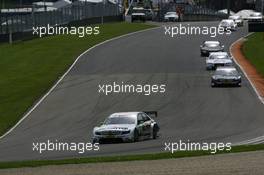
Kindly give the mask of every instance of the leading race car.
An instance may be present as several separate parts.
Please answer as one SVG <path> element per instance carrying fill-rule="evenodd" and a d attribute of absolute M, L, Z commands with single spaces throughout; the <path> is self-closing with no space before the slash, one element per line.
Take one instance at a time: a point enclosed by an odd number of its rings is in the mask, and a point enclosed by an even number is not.
<path fill-rule="evenodd" d="M 146 18 L 146 13 L 144 8 L 142 7 L 134 7 L 132 10 L 131 18 L 131 22 L 137 21 L 141 21 L 145 22 L 147 17 Z"/>
<path fill-rule="evenodd" d="M 233 15 L 228 18 L 231 19 L 236 23 L 238 27 L 240 27 L 244 25 L 244 22 L 241 16 L 237 15 Z"/>
<path fill-rule="evenodd" d="M 210 56 L 208 55 L 212 52 L 219 52 L 224 51 L 224 45 L 220 45 L 222 44 L 218 41 L 204 41 L 202 45 L 200 47 L 201 55 L 204 56 Z"/>
<path fill-rule="evenodd" d="M 223 29 L 226 31 L 233 31 L 237 30 L 238 25 L 237 24 L 233 19 L 225 19 L 221 21 L 219 25 L 219 27 L 225 28 Z"/>
<path fill-rule="evenodd" d="M 103 122 L 101 126 L 97 127 L 94 128 L 93 133 L 93 140 L 94 144 L 96 142 L 101 143 L 105 141 L 113 141 L 134 142 L 138 141 L 142 138 L 143 139 L 151 138 L 156 140 L 159 129 L 159 128 L 158 124 L 149 115 L 153 115 L 157 116 L 157 112 L 151 111 L 149 112 L 127 112 L 115 113 L 111 115 Z"/>
<path fill-rule="evenodd" d="M 263 17 L 262 13 L 258 12 L 255 12 L 251 14 L 250 15 L 248 18 L 248 22 L 262 22 L 263 21 Z"/>
<path fill-rule="evenodd" d="M 232 58 L 229 56 L 227 52 L 214 52 L 210 53 L 209 57 L 206 58 L 206 69 L 209 70 L 215 70 L 217 67 L 222 66 L 232 66 L 233 64 Z"/>
<path fill-rule="evenodd" d="M 235 67 L 218 67 L 215 72 L 211 79 L 211 86 L 214 87 L 224 85 L 234 85 L 240 87 L 241 85 L 241 76 L 238 72 Z"/>
<path fill-rule="evenodd" d="M 179 18 L 178 14 L 175 12 L 167 12 L 164 16 L 164 21 L 167 22 L 171 21 L 174 22 L 178 20 Z"/>

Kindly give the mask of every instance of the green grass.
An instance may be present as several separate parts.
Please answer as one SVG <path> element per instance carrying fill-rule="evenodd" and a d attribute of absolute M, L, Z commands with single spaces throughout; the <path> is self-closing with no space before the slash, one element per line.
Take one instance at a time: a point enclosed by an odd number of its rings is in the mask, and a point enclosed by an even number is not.
<path fill-rule="evenodd" d="M 264 33 L 256 33 L 248 37 L 248 39 L 244 44 L 242 50 L 247 59 L 255 66 L 258 72 L 264 76 Z"/>
<path fill-rule="evenodd" d="M 115 156 L 101 157 L 78 158 L 73 159 L 57 160 L 44 160 L 32 161 L 10 162 L 1 162 L 0 165 L 0 169 L 14 168 L 27 167 L 35 167 L 49 165 L 75 164 L 93 163 L 112 162 L 132 161 L 143 160 L 150 160 L 171 159 L 175 158 L 192 157 L 198 156 L 213 155 L 208 151 L 180 151 L 172 154 L 167 152 L 161 153 L 152 154 L 134 155 Z M 219 152 L 216 154 L 233 153 L 246 152 L 253 151 L 264 150 L 264 144 L 258 144 L 260 145 L 256 145 L 238 146 L 232 147 L 232 150 L 227 152 L 223 151 Z"/>
<path fill-rule="evenodd" d="M 14 125 L 31 106 L 38 99 L 43 95 L 68 68 L 76 58 L 80 54 L 92 46 L 108 39 L 128 33 L 149 28 L 154 26 L 145 24 L 115 23 L 110 23 L 108 24 L 100 25 L 100 35 L 94 36 L 87 36 L 83 38 L 80 38 L 76 36 L 54 36 L 41 38 L 23 42 L 16 43 L 12 45 L 6 44 L 0 45 L 0 135 L 1 135 Z"/>

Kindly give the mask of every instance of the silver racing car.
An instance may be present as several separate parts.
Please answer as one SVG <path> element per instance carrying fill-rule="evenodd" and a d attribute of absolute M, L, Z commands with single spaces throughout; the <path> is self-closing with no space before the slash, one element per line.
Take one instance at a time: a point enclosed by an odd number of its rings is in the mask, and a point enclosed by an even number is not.
<path fill-rule="evenodd" d="M 158 134 L 159 128 L 158 124 L 149 116 L 154 114 L 157 118 L 157 112 L 153 111 L 148 111 L 150 112 L 127 112 L 115 113 L 106 118 L 106 120 L 100 125 L 102 126 L 95 127 L 93 131 L 93 143 L 97 142 L 101 143 L 105 141 L 121 141 L 128 142 L 126 141 L 135 142 L 141 140 L 139 139 L 144 139 L 149 138 L 156 139 Z"/>
<path fill-rule="evenodd" d="M 209 57 L 206 58 L 206 69 L 209 70 L 215 70 L 217 67 L 222 66 L 232 66 L 233 64 L 232 58 L 229 56 L 227 52 L 214 52 L 210 53 Z"/>
<path fill-rule="evenodd" d="M 208 55 L 212 52 L 219 52 L 224 51 L 224 45 L 220 45 L 222 44 L 218 41 L 204 41 L 202 45 L 200 47 L 201 55 L 204 56 L 210 56 Z"/>

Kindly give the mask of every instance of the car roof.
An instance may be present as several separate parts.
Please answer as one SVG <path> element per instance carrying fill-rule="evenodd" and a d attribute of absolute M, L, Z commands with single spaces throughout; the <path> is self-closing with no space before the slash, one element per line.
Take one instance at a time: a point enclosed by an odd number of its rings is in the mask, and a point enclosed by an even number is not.
<path fill-rule="evenodd" d="M 210 56 L 213 55 L 227 55 L 228 57 L 228 53 L 226 52 L 212 52 L 211 51 Z"/>
<path fill-rule="evenodd" d="M 125 115 L 129 117 L 136 118 L 138 114 L 139 113 L 143 113 L 141 112 L 117 112 L 119 113 L 114 113 L 109 116 L 110 117 L 114 117 L 119 116 L 117 115 L 124 116 Z"/>
<path fill-rule="evenodd" d="M 229 18 L 241 18 L 241 16 L 239 15 L 233 15 L 229 16 Z"/>
<path fill-rule="evenodd" d="M 142 7 L 134 7 L 133 10 L 144 10 L 144 8 Z"/>
<path fill-rule="evenodd" d="M 235 67 L 231 66 L 226 66 L 222 67 L 217 67 L 216 71 L 217 69 L 217 71 L 220 70 L 228 71 L 237 70 Z"/>
<path fill-rule="evenodd" d="M 220 42 L 218 41 L 206 41 L 203 43 L 210 44 L 220 44 Z"/>
<path fill-rule="evenodd" d="M 220 22 L 234 23 L 232 22 L 234 22 L 233 19 L 225 19 Z"/>

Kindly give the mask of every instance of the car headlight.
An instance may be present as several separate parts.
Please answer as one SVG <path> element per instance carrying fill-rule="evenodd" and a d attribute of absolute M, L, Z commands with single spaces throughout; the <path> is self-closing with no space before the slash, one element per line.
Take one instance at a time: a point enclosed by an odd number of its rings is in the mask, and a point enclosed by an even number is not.
<path fill-rule="evenodd" d="M 121 134 L 123 135 L 131 133 L 130 132 L 130 130 L 126 131 L 122 131 Z"/>
<path fill-rule="evenodd" d="M 212 76 L 212 79 L 214 80 L 218 79 L 214 76 Z"/>
<path fill-rule="evenodd" d="M 101 132 L 97 131 L 96 130 L 95 135 L 101 135 Z"/>
<path fill-rule="evenodd" d="M 238 80 L 241 79 L 241 76 L 239 76 L 234 79 Z"/>

